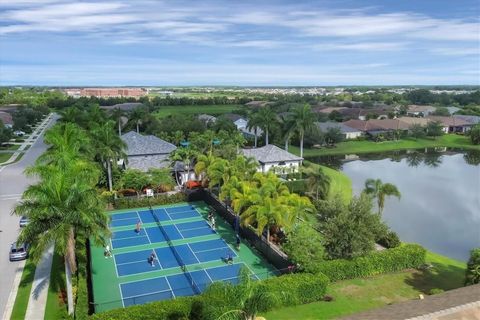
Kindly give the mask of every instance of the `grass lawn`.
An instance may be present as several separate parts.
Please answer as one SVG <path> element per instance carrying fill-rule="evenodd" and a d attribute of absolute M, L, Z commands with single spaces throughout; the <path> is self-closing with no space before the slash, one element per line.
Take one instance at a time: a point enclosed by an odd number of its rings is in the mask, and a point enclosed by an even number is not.
<path fill-rule="evenodd" d="M 63 300 L 65 289 L 65 270 L 63 260 L 61 256 L 55 253 L 53 257 L 51 273 L 45 312 L 44 319 L 62 319 L 67 311 L 67 307 Z"/>
<path fill-rule="evenodd" d="M 166 117 L 173 114 L 184 114 L 188 115 L 197 114 L 203 114 L 203 113 L 216 116 L 219 115 L 232 112 L 239 109 L 246 108 L 242 105 L 233 104 L 235 105 L 196 105 L 174 106 L 160 106 L 158 111 L 154 112 L 159 118 Z"/>
<path fill-rule="evenodd" d="M 20 148 L 18 147 L 22 146 L 18 144 L 16 145 L 12 145 L 14 144 L 7 146 L 0 146 L 0 150 L 16 150 Z"/>
<path fill-rule="evenodd" d="M 25 318 L 26 311 L 33 281 L 36 267 L 34 263 L 29 258 L 25 265 L 15 300 L 14 305 L 12 312 L 11 319 L 14 320 L 20 320 Z"/>
<path fill-rule="evenodd" d="M 8 160 L 9 160 L 13 153 L 0 153 L 0 164 L 7 161 Z"/>
<path fill-rule="evenodd" d="M 433 253 L 427 252 L 427 262 L 434 266 L 430 269 L 425 271 L 413 270 L 359 279 L 340 281 L 329 285 L 327 293 L 335 299 L 331 302 L 316 302 L 300 306 L 277 309 L 264 315 L 267 319 L 284 320 L 291 319 L 331 319 L 345 315 L 385 306 L 389 304 L 417 298 L 419 294 L 428 294 L 433 287 L 448 290 L 463 286 L 466 263 Z"/>
<path fill-rule="evenodd" d="M 344 200 L 349 202 L 352 197 L 352 183 L 349 177 L 342 172 L 325 166 L 320 166 L 325 174 L 331 178 L 329 196 L 332 197 L 337 194 L 341 194 Z"/>
<path fill-rule="evenodd" d="M 453 134 L 447 134 L 435 139 L 420 139 L 416 140 L 409 138 L 396 141 L 375 142 L 369 141 L 347 141 L 337 144 L 336 147 L 331 148 L 311 149 L 304 149 L 304 156 L 309 157 L 327 155 L 365 153 L 369 153 L 407 149 L 417 149 L 431 147 L 448 147 L 480 150 L 480 145 L 472 145 L 469 138 L 461 135 Z M 298 155 L 300 154 L 299 147 L 291 146 L 289 150 L 291 152 Z"/>

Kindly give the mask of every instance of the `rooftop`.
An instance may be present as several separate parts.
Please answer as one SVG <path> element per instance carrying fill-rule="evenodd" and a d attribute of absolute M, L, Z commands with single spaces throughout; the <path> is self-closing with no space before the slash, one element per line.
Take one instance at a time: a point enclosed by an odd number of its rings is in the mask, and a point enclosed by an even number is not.
<path fill-rule="evenodd" d="M 168 154 L 175 150 L 176 146 L 159 138 L 152 135 L 145 136 L 140 134 L 133 131 L 124 134 L 120 137 L 127 144 L 127 152 L 126 152 L 128 156 L 143 155 L 151 155 Z M 130 156 L 129 159 L 130 162 Z"/>
<path fill-rule="evenodd" d="M 270 144 L 259 148 L 246 149 L 242 149 L 242 153 L 247 157 L 252 157 L 261 163 L 268 163 L 286 161 L 300 161 L 304 158 L 299 157 L 284 150 L 274 145 Z"/>
<path fill-rule="evenodd" d="M 355 132 L 361 131 L 359 130 L 348 126 L 343 123 L 333 122 L 316 122 L 317 127 L 322 131 L 326 131 L 331 128 L 338 128 L 340 129 L 342 133 Z"/>

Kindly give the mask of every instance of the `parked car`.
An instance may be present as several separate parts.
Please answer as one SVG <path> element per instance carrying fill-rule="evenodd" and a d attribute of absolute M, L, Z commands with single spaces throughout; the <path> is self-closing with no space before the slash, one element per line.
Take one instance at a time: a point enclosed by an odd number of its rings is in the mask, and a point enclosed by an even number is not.
<path fill-rule="evenodd" d="M 28 245 L 24 243 L 12 243 L 10 250 L 10 254 L 9 255 L 10 261 L 17 261 L 24 260 L 28 258 Z"/>
<path fill-rule="evenodd" d="M 18 131 L 14 131 L 13 134 L 16 136 L 21 137 L 19 136 L 24 136 L 25 134 L 25 132 L 24 131 L 16 130 Z"/>
<path fill-rule="evenodd" d="M 25 227 L 29 222 L 29 218 L 25 216 L 22 216 L 20 220 L 19 225 L 21 227 Z"/>

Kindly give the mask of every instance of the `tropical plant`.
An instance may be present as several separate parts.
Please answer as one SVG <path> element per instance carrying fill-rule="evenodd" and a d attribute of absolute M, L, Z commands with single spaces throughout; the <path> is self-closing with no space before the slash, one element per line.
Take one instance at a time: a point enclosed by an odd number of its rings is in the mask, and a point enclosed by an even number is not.
<path fill-rule="evenodd" d="M 444 134 L 443 127 L 442 123 L 439 121 L 430 121 L 429 123 L 428 121 L 426 128 L 427 136 L 431 136 L 435 138 Z"/>
<path fill-rule="evenodd" d="M 331 180 L 330 177 L 325 174 L 320 166 L 310 166 L 302 171 L 307 175 L 307 180 L 306 182 L 309 192 L 315 200 L 323 199 L 327 198 L 329 193 Z"/>
<path fill-rule="evenodd" d="M 286 115 L 282 116 L 281 125 L 283 134 L 283 138 L 285 141 L 285 145 L 284 150 L 288 151 L 290 140 L 295 130 L 295 122 L 290 113 Z"/>
<path fill-rule="evenodd" d="M 254 133 L 254 147 L 257 148 L 258 142 L 258 133 L 257 135 L 258 130 L 262 125 L 262 123 L 260 117 L 259 118 L 258 113 L 252 112 L 248 114 L 248 118 L 247 129 L 253 129 Z"/>
<path fill-rule="evenodd" d="M 175 185 L 175 182 L 172 177 L 170 170 L 167 168 L 160 169 L 156 168 L 152 168 L 147 172 L 150 176 L 150 186 L 158 191 L 163 192 L 174 190 L 173 189 Z"/>
<path fill-rule="evenodd" d="M 384 183 L 379 179 L 367 179 L 365 183 L 365 187 L 364 192 L 369 195 L 370 195 L 377 200 L 378 214 L 381 215 L 384 209 L 385 201 L 386 196 L 394 196 L 399 199 L 401 198 L 401 194 L 395 185 L 388 183 Z"/>
<path fill-rule="evenodd" d="M 121 136 L 122 134 L 122 119 L 125 115 L 125 113 L 122 109 L 118 108 L 114 108 L 112 112 L 110 118 L 115 121 L 118 127 L 118 135 Z"/>
<path fill-rule="evenodd" d="M 177 167 L 176 163 L 180 161 L 183 165 L 183 166 L 187 173 L 186 178 L 187 182 L 190 178 L 190 171 L 192 168 L 193 162 L 197 154 L 197 153 L 193 148 L 187 147 L 180 147 L 182 148 L 178 148 L 170 155 L 170 159 L 173 164 L 173 166 L 177 171 Z M 175 172 L 175 176 L 177 179 L 177 172 Z M 178 181 L 177 182 L 179 185 Z"/>
<path fill-rule="evenodd" d="M 425 137 L 426 134 L 425 127 L 419 124 L 414 124 L 409 127 L 410 134 L 413 138 L 417 139 Z"/>
<path fill-rule="evenodd" d="M 330 145 L 334 145 L 337 143 L 341 142 L 343 139 L 343 135 L 339 127 L 332 127 L 330 129 L 329 127 L 325 133 L 325 142 Z"/>
<path fill-rule="evenodd" d="M 268 145 L 269 143 L 269 135 L 272 129 L 275 125 L 277 121 L 277 117 L 275 113 L 271 108 L 267 106 L 262 108 L 258 111 L 256 116 L 258 117 L 258 123 L 261 129 L 264 131 L 265 135 L 265 144 Z"/>
<path fill-rule="evenodd" d="M 472 143 L 472 144 L 476 145 L 480 144 L 480 124 L 476 124 L 478 125 L 473 126 L 469 132 L 469 136 Z"/>
<path fill-rule="evenodd" d="M 305 132 L 309 130 L 313 130 L 315 126 L 314 121 L 315 123 L 315 116 L 311 110 L 310 105 L 306 104 L 304 106 L 298 107 L 293 110 L 292 117 L 293 127 L 296 132 L 298 132 L 300 141 L 300 157 L 304 158 L 303 157 L 303 147 Z"/>
<path fill-rule="evenodd" d="M 101 124 L 97 124 L 91 131 L 90 133 L 94 146 L 96 157 L 107 171 L 108 185 L 109 191 L 113 191 L 112 172 L 112 163 L 116 165 L 117 160 L 126 158 L 125 149 L 126 151 L 126 143 L 115 133 L 114 128 L 115 125 L 113 121 L 109 121 Z"/>
<path fill-rule="evenodd" d="M 467 262 L 467 266 L 465 278 L 465 285 L 471 285 L 480 283 L 480 248 L 476 248 L 472 250 L 471 249 L 469 261 Z"/>
<path fill-rule="evenodd" d="M 143 189 L 151 184 L 151 180 L 148 174 L 137 169 L 126 169 L 120 179 L 119 184 L 120 188 L 130 189 L 134 189 L 138 197 Z"/>
<path fill-rule="evenodd" d="M 147 113 L 145 109 L 139 107 L 134 109 L 128 114 L 129 122 L 130 122 L 134 123 L 136 127 L 136 132 L 139 133 L 139 128 L 140 124 L 144 119 Z"/>

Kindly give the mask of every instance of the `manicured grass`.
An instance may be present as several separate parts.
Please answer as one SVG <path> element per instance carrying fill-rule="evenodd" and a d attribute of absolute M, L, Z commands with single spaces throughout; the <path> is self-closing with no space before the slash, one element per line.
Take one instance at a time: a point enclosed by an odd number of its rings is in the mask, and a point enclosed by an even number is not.
<path fill-rule="evenodd" d="M 21 320 L 25 318 L 28 303 L 35 272 L 36 267 L 34 263 L 29 258 L 26 262 L 22 275 L 14 305 L 12 312 L 11 319 L 14 320 Z"/>
<path fill-rule="evenodd" d="M 421 294 L 429 294 L 430 290 L 434 288 L 449 290 L 463 286 L 465 267 L 465 263 L 433 253 L 427 252 L 427 262 L 434 267 L 426 271 L 412 270 L 407 270 L 403 272 L 381 275 L 368 278 L 341 281 L 331 284 L 326 293 L 335 299 L 331 302 L 318 302 L 294 307 L 282 308 L 263 315 L 268 319 L 280 320 L 285 319 L 331 319 L 345 315 L 381 307 L 389 304 L 417 298 Z"/>
<path fill-rule="evenodd" d="M 198 114 L 203 114 L 203 113 L 216 116 L 221 114 L 233 112 L 235 110 L 246 108 L 242 105 L 187 105 L 183 106 L 160 106 L 158 111 L 154 113 L 160 118 L 168 116 L 174 114 L 183 114 L 187 115 Z"/>
<path fill-rule="evenodd" d="M 310 149 L 304 149 L 304 157 L 309 157 L 327 155 L 352 154 L 361 153 L 369 153 L 389 151 L 409 149 L 415 149 L 437 147 L 447 147 L 480 150 L 480 145 L 472 145 L 470 139 L 465 136 L 454 134 L 447 134 L 435 139 L 420 139 L 416 140 L 409 138 L 396 141 L 375 142 L 371 141 L 346 141 L 338 144 L 332 148 Z M 299 155 L 299 147 L 291 146 L 289 150 L 293 153 Z"/>
<path fill-rule="evenodd" d="M 53 257 L 51 273 L 47 299 L 44 319 L 62 319 L 66 312 L 67 307 L 63 300 L 63 297 L 65 292 L 65 270 L 63 260 L 61 256 L 55 253 Z"/>
<path fill-rule="evenodd" d="M 0 153 L 0 164 L 7 161 L 8 160 L 9 160 L 13 153 Z"/>
<path fill-rule="evenodd" d="M 0 146 L 0 150 L 18 150 L 20 146 L 19 144 L 16 145 L 14 144 L 6 146 L 4 145 Z"/>
<path fill-rule="evenodd" d="M 348 202 L 352 197 L 352 183 L 349 177 L 342 172 L 325 166 L 320 165 L 325 174 L 331 178 L 330 182 L 330 186 L 329 197 L 335 196 L 336 194 L 340 194 L 344 200 Z"/>

